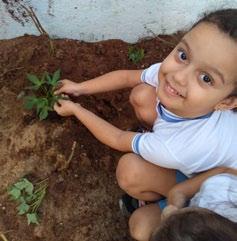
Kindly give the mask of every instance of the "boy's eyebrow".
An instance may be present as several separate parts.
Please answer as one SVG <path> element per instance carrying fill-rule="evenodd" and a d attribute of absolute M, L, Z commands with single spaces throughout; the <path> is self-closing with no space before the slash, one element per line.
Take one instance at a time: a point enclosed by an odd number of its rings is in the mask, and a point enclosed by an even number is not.
<path fill-rule="evenodd" d="M 210 69 L 218 75 L 219 75 L 222 83 L 223 85 L 225 82 L 223 74 L 217 69 L 209 66 L 208 66 Z M 189 45 L 185 39 L 184 38 L 179 42 L 182 42 L 187 48 L 190 53 L 191 51 L 191 49 Z"/>
<path fill-rule="evenodd" d="M 225 82 L 223 74 L 219 71 L 219 70 L 212 67 L 209 67 L 210 69 L 218 75 L 219 75 L 222 83 L 223 85 Z"/>
<path fill-rule="evenodd" d="M 190 53 L 191 51 L 190 47 L 187 42 L 183 37 L 180 42 L 182 42 L 187 48 Z"/>

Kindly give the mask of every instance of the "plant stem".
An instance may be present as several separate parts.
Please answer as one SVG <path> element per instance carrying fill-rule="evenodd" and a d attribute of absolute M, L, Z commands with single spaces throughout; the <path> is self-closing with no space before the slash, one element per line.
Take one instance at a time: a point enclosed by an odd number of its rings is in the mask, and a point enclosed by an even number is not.
<path fill-rule="evenodd" d="M 48 185 L 47 180 L 49 179 L 47 178 L 35 184 L 35 188 L 36 186 L 34 193 L 35 196 L 33 200 L 32 199 L 33 203 L 30 204 L 30 206 L 33 212 L 36 212 L 40 205 L 46 193 L 46 189 Z"/>
<path fill-rule="evenodd" d="M 38 198 L 32 205 L 31 203 L 32 211 L 35 212 L 36 212 L 40 205 L 46 193 L 45 190 L 44 190 L 40 196 Z"/>

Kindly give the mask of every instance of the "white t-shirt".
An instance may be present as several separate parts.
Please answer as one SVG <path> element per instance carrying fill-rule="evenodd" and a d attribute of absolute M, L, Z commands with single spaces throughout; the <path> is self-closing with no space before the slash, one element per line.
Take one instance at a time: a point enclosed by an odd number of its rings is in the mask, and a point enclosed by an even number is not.
<path fill-rule="evenodd" d="M 191 200 L 189 206 L 192 207 L 197 207 L 206 208 L 215 212 L 229 219 L 234 222 L 237 222 L 237 176 L 224 173 L 226 174 L 221 174 L 208 178 L 202 185 L 199 191 Z"/>
<path fill-rule="evenodd" d="M 146 160 L 160 166 L 179 170 L 188 176 L 200 172 L 219 166 L 225 166 L 235 168 L 237 168 L 237 114 L 230 110 L 224 111 L 215 111 L 209 115 L 204 117 L 193 119 L 186 119 L 178 116 L 170 112 L 158 104 L 157 107 L 158 116 L 153 125 L 153 132 L 143 133 L 136 134 L 132 142 L 132 148 L 134 152 L 140 155 Z M 157 88 L 158 88 L 158 73 L 161 63 L 155 64 L 142 72 L 141 79 L 142 81 Z"/>

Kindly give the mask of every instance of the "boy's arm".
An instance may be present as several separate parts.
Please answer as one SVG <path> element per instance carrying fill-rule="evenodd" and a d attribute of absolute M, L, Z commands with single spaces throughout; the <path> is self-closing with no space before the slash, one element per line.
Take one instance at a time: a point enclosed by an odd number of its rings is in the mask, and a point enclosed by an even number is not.
<path fill-rule="evenodd" d="M 83 89 L 84 94 L 90 94 L 95 93 L 104 92 L 126 88 L 133 87 L 138 84 L 141 83 L 141 76 L 142 70 L 117 70 L 119 71 L 114 71 L 101 76 L 81 83 L 81 87 L 79 88 Z"/>
<path fill-rule="evenodd" d="M 168 200 L 168 204 L 163 210 L 161 215 L 162 219 L 166 218 L 175 212 L 179 209 L 184 208 L 187 202 L 187 201 L 191 199 L 199 190 L 203 182 L 210 177 L 221 173 L 227 173 L 235 175 L 237 175 L 237 169 L 233 169 L 225 167 L 217 167 L 205 172 L 201 173 L 196 176 L 176 185 L 170 190 L 167 198 Z"/>
<path fill-rule="evenodd" d="M 59 89 L 55 91 L 55 94 L 59 94 L 63 93 L 77 95 L 75 96 L 82 95 L 93 94 L 103 92 L 133 87 L 141 83 L 141 74 L 143 70 L 117 70 L 119 71 L 114 71 L 95 78 L 93 79 L 78 83 L 73 82 L 69 80 L 64 80 L 60 81 L 61 85 Z"/>
<path fill-rule="evenodd" d="M 74 115 L 80 122 L 86 126 L 89 130 L 98 140 L 114 149 L 121 151 L 132 151 L 132 145 L 131 147 L 132 140 L 136 133 L 135 132 L 123 131 L 106 121 L 79 105 L 67 100 L 59 100 L 57 105 L 56 103 L 54 108 L 57 113 L 63 116 L 67 116 Z"/>
<path fill-rule="evenodd" d="M 225 167 L 217 167 L 212 169 L 205 172 L 201 173 L 196 176 L 176 185 L 169 191 L 168 198 L 168 204 L 176 206 L 177 208 L 181 208 L 185 206 L 185 203 L 195 195 L 199 190 L 203 182 L 210 177 L 221 173 L 228 173 L 232 174 L 237 175 L 237 170 Z"/>

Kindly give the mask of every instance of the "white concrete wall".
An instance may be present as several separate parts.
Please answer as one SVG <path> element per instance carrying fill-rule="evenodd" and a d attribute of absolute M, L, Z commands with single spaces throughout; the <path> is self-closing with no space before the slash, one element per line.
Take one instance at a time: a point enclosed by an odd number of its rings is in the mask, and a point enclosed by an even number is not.
<path fill-rule="evenodd" d="M 31 5 L 40 21 L 48 33 L 52 36 L 58 38 L 67 38 L 78 39 L 88 41 L 94 41 L 108 39 L 122 39 L 129 42 L 135 42 L 141 38 L 152 35 L 152 33 L 159 34 L 164 33 L 169 34 L 181 29 L 185 28 L 191 25 L 203 11 L 229 7 L 233 8 L 237 8 L 237 0 L 24 0 Z M 7 39 L 22 35 L 25 33 L 38 35 L 39 34 L 34 25 L 30 21 L 23 26 L 11 18 L 7 12 L 2 1 L 0 1 L 0 39 Z"/>

